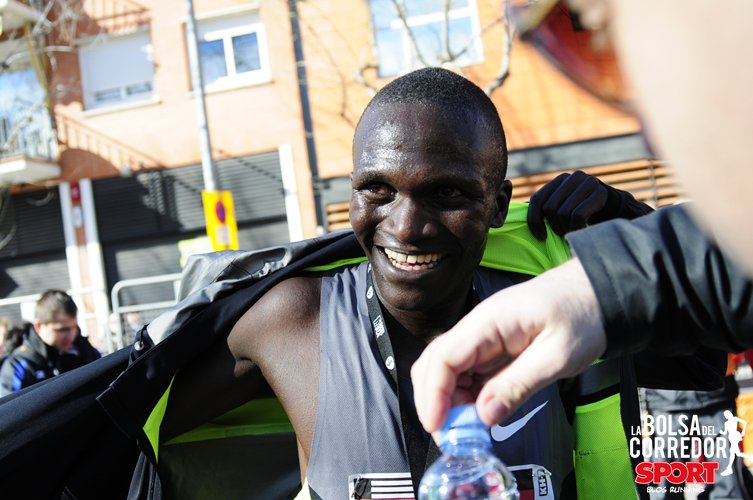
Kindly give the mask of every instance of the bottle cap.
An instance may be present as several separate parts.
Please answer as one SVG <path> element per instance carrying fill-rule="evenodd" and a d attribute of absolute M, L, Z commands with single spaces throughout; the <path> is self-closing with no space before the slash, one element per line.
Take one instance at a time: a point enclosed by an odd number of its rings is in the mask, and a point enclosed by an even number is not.
<path fill-rule="evenodd" d="M 469 439 L 467 438 L 489 440 L 488 426 L 480 419 L 474 404 L 468 404 L 454 407 L 449 410 L 448 416 L 440 432 L 440 446 L 450 442 L 456 442 L 460 439 Z"/>

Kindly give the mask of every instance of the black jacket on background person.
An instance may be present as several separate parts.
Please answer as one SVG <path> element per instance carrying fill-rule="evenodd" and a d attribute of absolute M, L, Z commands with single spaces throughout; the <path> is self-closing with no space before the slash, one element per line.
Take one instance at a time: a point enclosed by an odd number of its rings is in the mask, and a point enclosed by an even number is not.
<path fill-rule="evenodd" d="M 0 370 L 0 397 L 30 386 L 46 379 L 51 378 L 59 374 L 57 363 L 60 354 L 55 348 L 45 344 L 33 328 L 30 328 L 21 346 L 17 347 L 6 359 Z"/>
<path fill-rule="evenodd" d="M 92 346 L 88 339 L 79 333 L 73 343 L 72 347 L 67 351 L 59 356 L 59 359 L 57 364 L 58 368 L 61 373 L 69 371 L 89 363 L 101 357 L 100 352 Z"/>
<path fill-rule="evenodd" d="M 0 370 L 0 397 L 33 385 L 37 383 L 86 364 L 100 357 L 100 353 L 79 332 L 69 352 L 61 353 L 53 347 L 46 344 L 32 327 L 30 327 L 21 346 L 17 347 L 4 361 Z"/>
<path fill-rule="evenodd" d="M 614 356 L 646 349 L 672 356 L 694 353 L 699 346 L 737 352 L 753 346 L 753 284 L 739 266 L 730 258 L 692 221 L 685 205 L 666 208 L 633 221 L 610 221 L 565 236 L 585 270 L 598 298 L 607 337 L 607 356 Z"/>

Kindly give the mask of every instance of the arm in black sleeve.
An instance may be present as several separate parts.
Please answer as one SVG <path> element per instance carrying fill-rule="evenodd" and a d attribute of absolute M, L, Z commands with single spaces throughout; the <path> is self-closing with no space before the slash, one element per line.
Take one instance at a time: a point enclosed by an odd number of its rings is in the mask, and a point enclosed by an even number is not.
<path fill-rule="evenodd" d="M 650 348 L 668 355 L 692 354 L 699 345 L 726 350 L 738 351 L 753 346 L 753 314 L 752 285 L 741 269 L 716 246 L 694 223 L 684 207 L 675 205 L 633 221 L 611 221 L 569 234 L 567 238 L 574 252 L 579 258 L 598 297 L 608 341 L 607 353 L 611 356 Z"/>
<path fill-rule="evenodd" d="M 594 224 L 614 219 L 633 219 L 654 212 L 652 207 L 636 199 L 630 192 L 617 189 L 599 180 L 599 183 L 606 189 L 607 195 L 607 199 L 602 210 L 594 214 L 591 218 L 589 223 Z"/>
<path fill-rule="evenodd" d="M 708 391 L 723 387 L 727 364 L 728 353 L 715 349 L 700 347 L 693 355 L 683 356 L 673 356 L 653 351 L 645 351 L 635 354 L 633 358 L 638 386 L 647 388 L 660 389 Z"/>
<path fill-rule="evenodd" d="M 533 234 L 543 241 L 546 237 L 545 219 L 556 234 L 563 236 L 569 232 L 586 227 L 587 224 L 593 224 L 614 219 L 634 219 L 654 211 L 650 206 L 635 199 L 631 193 L 617 189 L 582 171 L 561 174 L 538 190 L 530 199 L 528 214 L 528 224 Z"/>

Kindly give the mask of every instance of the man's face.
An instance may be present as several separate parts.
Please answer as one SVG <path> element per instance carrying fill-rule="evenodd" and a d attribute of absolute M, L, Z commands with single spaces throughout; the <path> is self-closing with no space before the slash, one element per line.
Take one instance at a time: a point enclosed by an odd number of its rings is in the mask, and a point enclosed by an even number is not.
<path fill-rule="evenodd" d="M 488 174 L 494 149 L 487 134 L 478 133 L 477 116 L 462 117 L 411 104 L 392 104 L 368 110 L 357 129 L 354 144 L 354 165 L 350 219 L 356 235 L 372 265 L 375 285 L 383 302 L 392 309 L 408 311 L 429 311 L 458 300 L 465 301 L 470 285 L 472 273 L 482 256 L 489 226 L 501 226 L 505 218 L 511 188 L 508 181 L 500 189 L 492 185 Z"/>
<path fill-rule="evenodd" d="M 66 352 L 71 348 L 79 330 L 76 317 L 67 315 L 63 313 L 57 313 L 54 317 L 52 322 L 45 323 L 35 322 L 34 325 L 36 331 L 45 343 L 61 352 Z"/>

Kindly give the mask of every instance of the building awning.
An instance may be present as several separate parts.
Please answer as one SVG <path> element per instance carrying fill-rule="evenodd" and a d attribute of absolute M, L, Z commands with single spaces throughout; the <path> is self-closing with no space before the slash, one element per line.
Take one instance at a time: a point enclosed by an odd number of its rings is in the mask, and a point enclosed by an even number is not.
<path fill-rule="evenodd" d="M 26 4 L 15 0 L 0 0 L 0 33 L 11 31 L 21 27 L 25 24 L 36 21 L 41 16 L 40 12 Z"/>
<path fill-rule="evenodd" d="M 0 159 L 0 186 L 37 183 L 41 181 L 59 177 L 61 172 L 60 167 L 55 163 L 42 160 L 34 159 L 23 157 Z"/>

